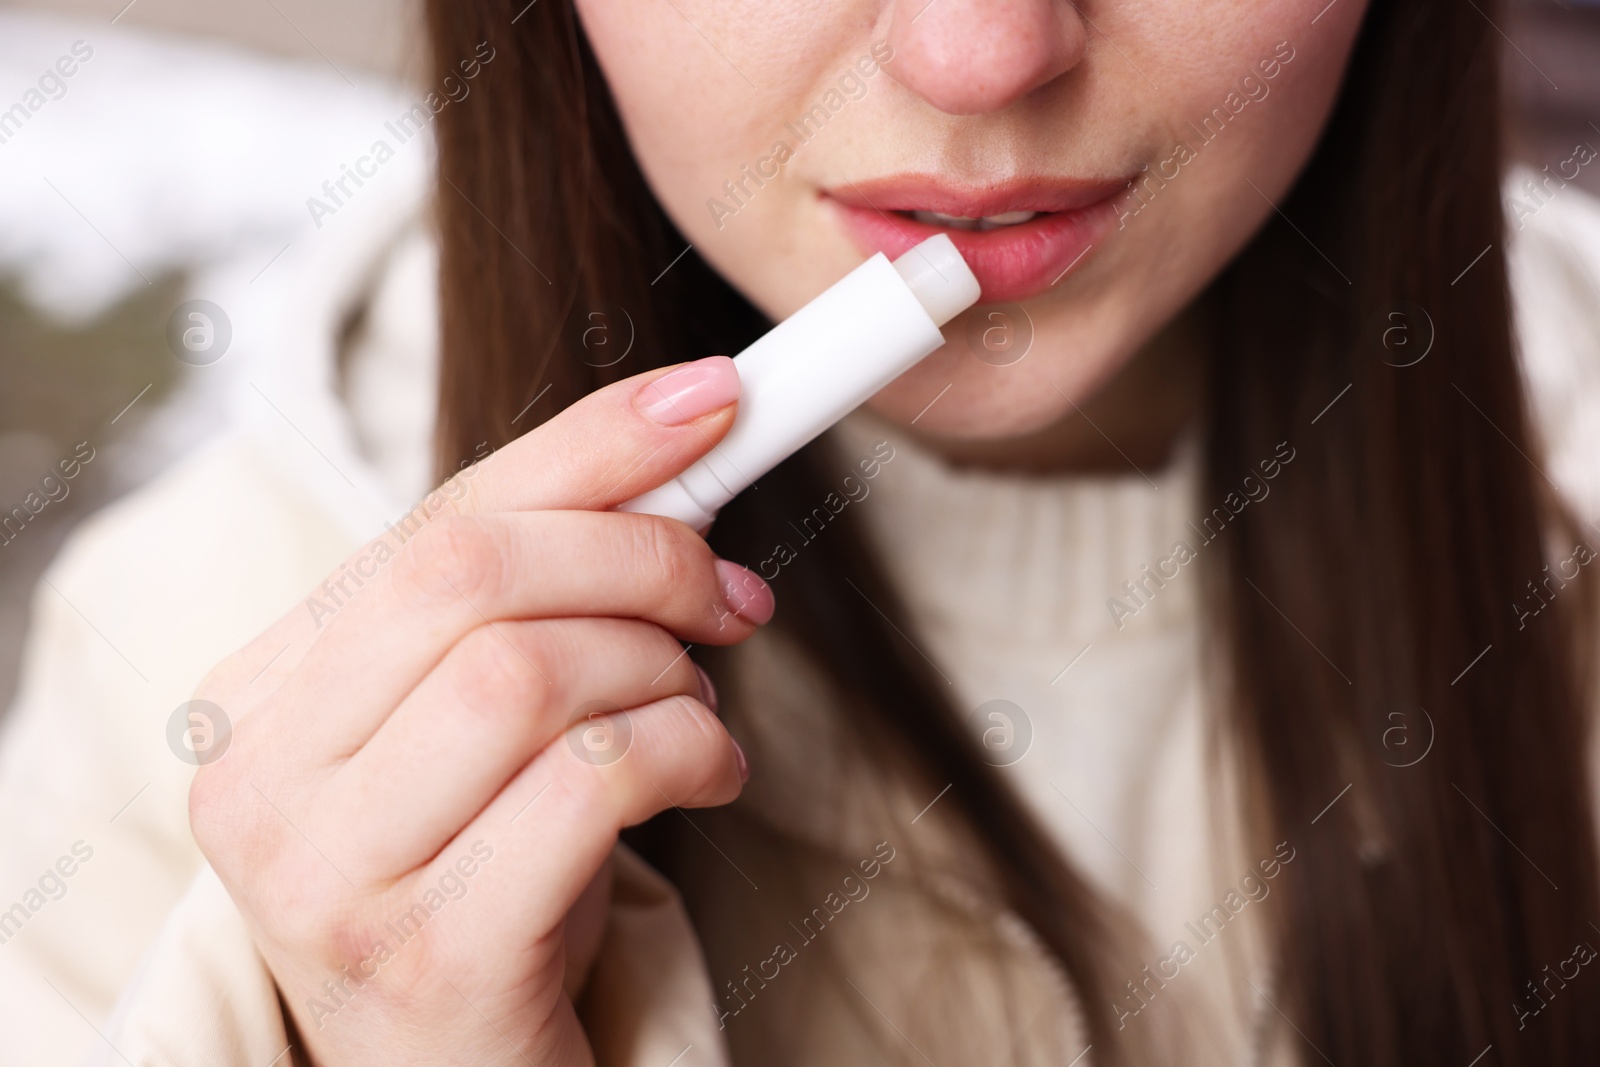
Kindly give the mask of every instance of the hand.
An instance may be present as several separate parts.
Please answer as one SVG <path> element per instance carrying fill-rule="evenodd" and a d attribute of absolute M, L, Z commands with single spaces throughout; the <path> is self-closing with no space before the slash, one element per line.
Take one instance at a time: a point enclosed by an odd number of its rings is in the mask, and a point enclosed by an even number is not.
<path fill-rule="evenodd" d="M 609 892 L 607 862 L 619 830 L 673 806 L 709 806 L 733 801 L 748 773 L 743 755 L 713 713 L 715 694 L 678 643 L 731 644 L 747 638 L 773 611 L 772 593 L 754 573 L 715 557 L 696 533 L 672 520 L 605 510 L 677 475 L 724 436 L 733 421 L 739 381 L 730 359 L 716 357 L 629 379 L 598 391 L 449 482 L 414 512 L 421 526 L 393 531 L 359 551 L 309 600 L 214 670 L 196 695 L 221 706 L 236 724 L 230 749 L 196 776 L 189 801 L 194 836 L 245 916 L 314 1064 L 590 1064 L 593 1060 L 571 1001 L 597 946 Z"/>

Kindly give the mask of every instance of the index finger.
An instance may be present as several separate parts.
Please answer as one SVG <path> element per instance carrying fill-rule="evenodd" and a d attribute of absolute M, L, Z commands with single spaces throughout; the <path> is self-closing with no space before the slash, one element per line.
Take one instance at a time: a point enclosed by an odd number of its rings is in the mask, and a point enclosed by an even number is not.
<path fill-rule="evenodd" d="M 632 377 L 597 390 L 471 468 L 471 478 L 456 476 L 460 491 L 449 493 L 457 512 L 544 510 L 607 510 L 669 480 L 715 447 L 733 424 L 740 387 L 738 373 L 730 357 L 715 356 Z"/>

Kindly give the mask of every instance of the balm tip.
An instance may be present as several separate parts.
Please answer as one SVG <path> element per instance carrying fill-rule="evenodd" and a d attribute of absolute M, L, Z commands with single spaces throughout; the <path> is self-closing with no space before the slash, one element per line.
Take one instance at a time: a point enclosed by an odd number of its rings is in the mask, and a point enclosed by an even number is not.
<path fill-rule="evenodd" d="M 941 327 L 978 301 L 980 294 L 979 283 L 948 236 L 941 233 L 924 240 L 893 261 L 893 266 L 937 325 Z"/>

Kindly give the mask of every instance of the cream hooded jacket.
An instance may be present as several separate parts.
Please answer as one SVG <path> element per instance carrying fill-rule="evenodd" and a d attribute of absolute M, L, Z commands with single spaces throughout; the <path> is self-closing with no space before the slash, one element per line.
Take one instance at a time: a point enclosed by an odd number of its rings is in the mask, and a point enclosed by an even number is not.
<path fill-rule="evenodd" d="M 435 355 L 434 250 L 421 227 L 368 225 L 279 268 L 292 281 L 259 315 L 275 348 L 244 384 L 236 427 L 80 528 L 37 589 L 22 681 L 0 748 L 0 1040 L 5 1064 L 123 1063 L 137 1067 L 272 1067 L 293 1062 L 277 990 L 233 904 L 190 838 L 185 800 L 193 768 L 172 747 L 170 722 L 209 667 L 307 597 L 348 552 L 427 491 Z M 755 708 L 739 734 L 755 768 L 743 814 L 707 818 L 707 874 L 694 880 L 695 924 L 672 886 L 623 848 L 605 941 L 580 1006 L 601 1064 L 643 1067 L 759 1062 L 941 1062 L 1093 1062 L 1068 983 L 969 860 L 971 845 L 941 820 L 938 799 L 876 782 L 871 755 L 853 751 L 829 724 L 829 702 L 788 649 L 759 636 L 744 648 L 732 701 Z M 1026 480 L 957 472 L 859 417 L 837 431 L 842 454 L 882 460 L 864 509 L 918 625 L 918 640 L 968 708 L 1002 696 L 1022 710 L 1030 743 L 1008 773 L 1075 862 L 1166 946 L 1248 875 L 1290 858 L 1241 856 L 1215 834 L 1208 816 L 1193 582 L 1174 582 L 1121 627 L 1105 605 L 1120 583 L 1163 554 L 1195 505 L 1192 454 L 1156 478 Z M 1510 234 L 1519 334 L 1547 448 L 1540 464 L 1586 521 L 1600 517 L 1600 209 L 1569 187 Z M 1195 1064 L 1287 1063 L 1304 1050 L 1271 1009 L 1256 909 L 1249 908 L 1161 994 L 1198 1023 Z M 784 879 L 786 852 L 826 856 L 809 879 Z M 344 353 L 335 348 L 340 325 L 359 307 L 366 325 Z M 978 736 L 1000 720 L 976 718 Z"/>

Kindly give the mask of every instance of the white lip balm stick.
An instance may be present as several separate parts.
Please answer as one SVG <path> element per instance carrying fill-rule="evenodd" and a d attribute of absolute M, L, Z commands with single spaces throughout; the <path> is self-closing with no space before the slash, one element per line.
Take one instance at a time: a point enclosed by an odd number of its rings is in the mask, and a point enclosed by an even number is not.
<path fill-rule="evenodd" d="M 711 524 L 719 508 L 945 342 L 939 328 L 978 301 L 980 285 L 946 234 L 937 234 L 890 262 L 880 251 L 734 358 L 742 384 L 736 421 L 719 445 L 673 480 L 618 506 L 617 510 L 677 518 L 698 531 Z"/>

